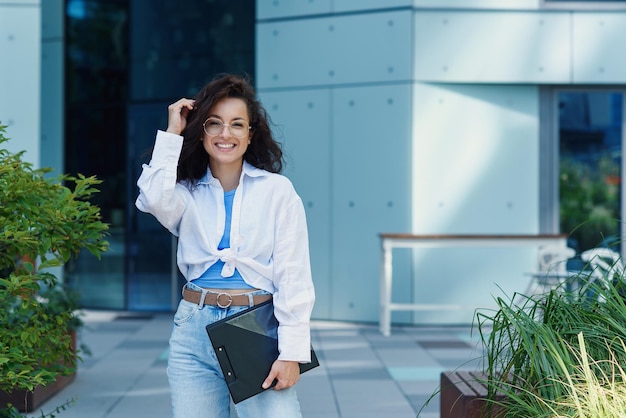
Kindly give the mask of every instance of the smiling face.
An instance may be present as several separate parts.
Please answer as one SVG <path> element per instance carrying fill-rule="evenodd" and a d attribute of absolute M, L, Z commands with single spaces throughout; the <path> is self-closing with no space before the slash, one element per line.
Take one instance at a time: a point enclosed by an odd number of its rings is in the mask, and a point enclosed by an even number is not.
<path fill-rule="evenodd" d="M 218 102 L 209 112 L 202 141 L 204 148 L 210 157 L 209 164 L 213 174 L 224 173 L 231 170 L 240 171 L 243 163 L 243 156 L 247 149 L 252 133 L 247 128 L 249 125 L 249 117 L 246 102 L 238 98 L 225 98 Z M 235 136 L 231 133 L 231 129 L 235 133 L 244 131 L 244 136 L 240 137 Z M 220 122 L 225 125 L 231 125 L 222 127 L 221 132 L 217 133 Z M 215 129 L 215 134 L 206 133 L 209 131 L 212 133 Z"/>

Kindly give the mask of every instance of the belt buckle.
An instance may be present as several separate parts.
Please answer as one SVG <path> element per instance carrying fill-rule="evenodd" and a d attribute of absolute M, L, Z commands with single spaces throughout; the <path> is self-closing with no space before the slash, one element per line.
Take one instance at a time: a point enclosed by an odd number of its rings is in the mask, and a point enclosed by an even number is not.
<path fill-rule="evenodd" d="M 217 295 L 216 302 L 217 306 L 223 309 L 230 307 L 232 305 L 233 301 L 232 295 L 231 295 L 228 293 L 220 293 Z M 226 296 L 228 299 L 227 304 L 222 304 L 220 301 L 220 297 L 222 296 Z"/>

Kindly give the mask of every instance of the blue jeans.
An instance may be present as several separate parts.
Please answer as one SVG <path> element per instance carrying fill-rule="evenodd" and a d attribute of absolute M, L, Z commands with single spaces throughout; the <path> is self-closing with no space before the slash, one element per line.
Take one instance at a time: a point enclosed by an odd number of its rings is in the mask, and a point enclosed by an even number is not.
<path fill-rule="evenodd" d="M 201 306 L 181 299 L 175 317 L 169 344 L 169 352 L 167 373 L 171 390 L 173 418 L 227 418 L 234 416 L 245 418 L 269 417 L 276 418 L 301 418 L 300 407 L 294 387 L 278 391 L 270 389 L 237 404 L 232 403 L 225 380 L 205 328 L 209 324 L 247 308 L 246 306 L 239 306 L 224 308 L 208 305 Z M 188 283 L 189 289 L 200 290 L 197 286 Z M 257 291 L 253 294 L 265 294 L 265 291 Z M 236 409 L 236 415 L 231 413 L 231 408 Z"/>

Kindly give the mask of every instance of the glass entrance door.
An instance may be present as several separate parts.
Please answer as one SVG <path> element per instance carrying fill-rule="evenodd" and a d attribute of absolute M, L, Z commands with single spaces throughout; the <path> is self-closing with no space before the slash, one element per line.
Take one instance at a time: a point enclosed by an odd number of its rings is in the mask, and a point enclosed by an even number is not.
<path fill-rule="evenodd" d="M 129 105 L 128 112 L 130 122 L 128 136 L 129 175 L 127 180 L 129 193 L 127 199 L 128 229 L 127 308 L 136 311 L 149 311 L 174 310 L 180 298 L 180 292 L 184 281 L 176 265 L 176 241 L 172 234 L 168 231 L 151 215 L 139 212 L 135 205 L 138 192 L 136 184 L 142 169 L 142 163 L 149 162 L 156 132 L 155 127 L 167 125 L 167 113 L 162 110 L 167 108 L 167 103 L 142 103 Z"/>
<path fill-rule="evenodd" d="M 560 232 L 571 236 L 569 245 L 576 249 L 578 253 L 594 247 L 603 246 L 621 252 L 621 242 L 623 234 L 623 201 L 622 183 L 623 165 L 622 152 L 624 141 L 624 91 L 558 91 L 559 183 L 559 200 Z"/>

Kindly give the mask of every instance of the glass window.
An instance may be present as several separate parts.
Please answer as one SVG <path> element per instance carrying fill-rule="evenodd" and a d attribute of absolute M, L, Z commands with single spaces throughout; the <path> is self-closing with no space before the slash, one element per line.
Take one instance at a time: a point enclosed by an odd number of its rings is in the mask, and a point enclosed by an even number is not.
<path fill-rule="evenodd" d="M 229 72 L 254 74 L 254 52 L 255 14 L 254 3 L 247 0 L 187 0 L 183 8 L 180 1 L 131 1 L 130 26 L 131 62 L 130 71 L 131 89 L 130 93 L 132 101 L 167 100 L 185 95 L 194 95 L 215 73 Z"/>
<path fill-rule="evenodd" d="M 255 12 L 254 3 L 247 0 L 162 0 L 158 1 L 128 0 L 65 0 L 66 45 L 65 172 L 97 176 L 103 181 L 93 201 L 101 207 L 104 221 L 110 224 L 110 250 L 99 260 L 87 252 L 66 266 L 66 276 L 70 284 L 80 292 L 83 306 L 93 308 L 144 310 L 171 310 L 180 297 L 181 278 L 175 263 L 175 240 L 151 215 L 139 213 L 134 205 L 137 194 L 136 182 L 143 162 L 148 161 L 156 130 L 167 128 L 167 105 L 180 97 L 192 95 L 218 72 L 254 73 L 254 24 Z"/>
<path fill-rule="evenodd" d="M 111 250 L 103 254 L 100 261 L 86 251 L 66 266 L 68 282 L 80 292 L 82 304 L 86 307 L 120 309 L 125 308 L 125 244 L 126 124 L 126 101 L 128 86 L 127 0 L 98 1 L 94 0 L 66 0 L 66 6 L 65 127 L 66 132 L 65 153 L 65 171 L 71 173 L 81 173 L 89 176 L 94 175 L 103 181 L 98 187 L 100 192 L 94 195 L 92 201 L 101 208 L 104 221 L 110 224 L 108 241 L 111 245 Z"/>
<path fill-rule="evenodd" d="M 623 92 L 607 91 L 558 92 L 559 190 L 560 231 L 571 236 L 570 245 L 580 252 L 598 246 L 611 246 L 618 250 L 621 234 L 622 204 L 622 184 L 623 112 Z"/>

